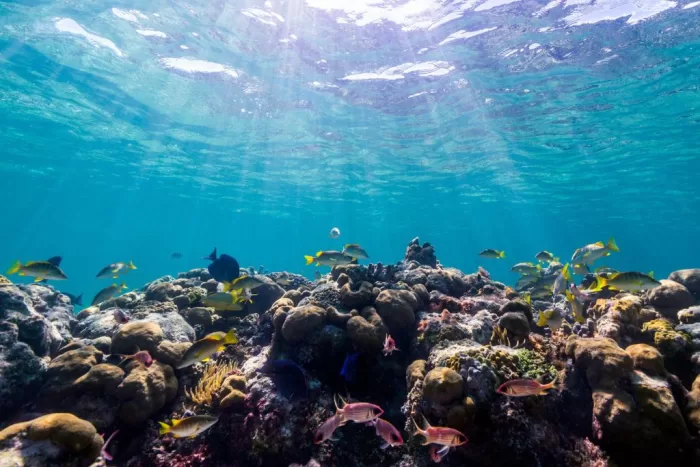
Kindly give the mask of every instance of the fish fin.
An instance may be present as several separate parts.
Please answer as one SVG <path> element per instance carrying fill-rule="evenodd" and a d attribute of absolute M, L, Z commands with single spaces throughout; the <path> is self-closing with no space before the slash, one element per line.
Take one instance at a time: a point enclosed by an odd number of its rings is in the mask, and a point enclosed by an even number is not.
<path fill-rule="evenodd" d="M 650 278 L 655 279 L 654 275 L 654 271 L 652 270 L 651 272 L 650 270 L 647 274 Z"/>
<path fill-rule="evenodd" d="M 501 251 L 500 253 L 499 251 L 499 255 L 498 257 L 502 259 L 506 257 L 505 255 L 505 251 Z"/>
<path fill-rule="evenodd" d="M 438 450 L 437 453 L 440 457 L 444 457 L 449 451 L 450 450 L 450 446 L 444 446 L 444 447 Z"/>
<path fill-rule="evenodd" d="M 7 271 L 6 274 L 11 275 L 16 273 L 20 270 L 22 266 L 20 260 L 16 260 Z"/>
<path fill-rule="evenodd" d="M 381 444 L 380 449 L 384 450 L 390 446 L 391 445 L 387 442 L 385 442 Z"/>
<path fill-rule="evenodd" d="M 614 252 L 619 252 L 620 250 L 616 243 L 614 238 L 612 237 L 608 240 L 607 247 L 608 249 Z"/>
<path fill-rule="evenodd" d="M 44 278 L 40 277 L 35 277 L 34 280 L 35 283 L 40 282 L 44 280 Z"/>
<path fill-rule="evenodd" d="M 184 420 L 182 419 L 172 419 L 171 421 L 172 427 L 174 427 L 181 423 Z"/>
<path fill-rule="evenodd" d="M 605 247 L 605 244 L 601 241 L 599 241 L 595 243 L 596 246 Z"/>
<path fill-rule="evenodd" d="M 211 261 L 215 261 L 217 258 L 217 248 L 215 247 L 212 253 L 205 257 L 203 257 L 203 259 Z"/>
<path fill-rule="evenodd" d="M 117 278 L 120 276 L 116 275 L 111 276 L 115 279 L 119 279 Z"/>
<path fill-rule="evenodd" d="M 206 358 L 200 361 L 203 362 L 207 362 L 211 359 L 208 357 Z"/>
<path fill-rule="evenodd" d="M 344 246 L 344 250 L 345 249 L 352 247 L 359 247 L 359 244 L 345 244 Z"/>
<path fill-rule="evenodd" d="M 235 329 L 231 328 L 227 333 L 224 338 L 224 343 L 227 344 L 237 344 L 238 342 L 238 338 Z"/>
<path fill-rule="evenodd" d="M 323 251 L 321 250 L 315 253 L 317 254 L 314 256 L 318 257 L 322 255 Z"/>
<path fill-rule="evenodd" d="M 62 260 L 62 257 L 60 256 L 55 256 L 50 258 L 46 261 L 46 262 L 50 263 L 58 267 L 59 267 Z"/>
<path fill-rule="evenodd" d="M 553 262 L 560 262 L 560 258 L 558 257 L 553 257 Z"/>
<path fill-rule="evenodd" d="M 128 266 L 129 269 L 132 270 L 136 270 L 137 268 L 134 264 L 132 260 L 130 260 Z"/>
<path fill-rule="evenodd" d="M 232 290 L 232 287 L 233 283 L 224 281 L 222 284 L 223 284 L 223 292 L 228 292 Z"/>
<path fill-rule="evenodd" d="M 538 325 L 536 326 L 542 327 L 546 326 L 547 322 L 547 318 L 544 313 L 543 311 L 542 313 L 540 313 L 538 321 L 536 324 Z"/>
<path fill-rule="evenodd" d="M 121 290 L 123 290 L 128 289 L 127 285 L 123 282 L 119 286 Z"/>
<path fill-rule="evenodd" d="M 565 296 L 567 300 L 567 301 L 572 302 L 574 299 L 574 297 L 572 293 L 567 289 L 565 292 Z"/>
<path fill-rule="evenodd" d="M 159 435 L 163 435 L 168 433 L 171 431 L 171 427 L 165 423 L 161 422 L 157 422 L 159 423 Z"/>
<path fill-rule="evenodd" d="M 310 265 L 314 262 L 315 258 L 312 256 L 305 255 L 304 257 L 306 261 L 306 265 Z"/>
<path fill-rule="evenodd" d="M 571 281 L 572 279 L 572 277 L 569 268 L 569 263 L 567 263 L 564 267 L 562 271 L 563 276 L 567 281 Z"/>
<path fill-rule="evenodd" d="M 596 276 L 596 281 L 594 286 L 590 289 L 589 290 L 596 292 L 601 291 L 607 284 L 607 279 L 604 278 L 599 276 Z"/>

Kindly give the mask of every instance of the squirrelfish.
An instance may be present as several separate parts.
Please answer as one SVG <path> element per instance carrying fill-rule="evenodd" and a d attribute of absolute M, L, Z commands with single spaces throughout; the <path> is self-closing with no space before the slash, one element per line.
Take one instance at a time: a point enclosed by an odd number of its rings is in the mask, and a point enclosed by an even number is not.
<path fill-rule="evenodd" d="M 498 393 L 512 397 L 524 397 L 534 395 L 545 395 L 547 390 L 554 388 L 554 381 L 544 385 L 533 379 L 515 379 L 503 383 L 497 390 Z"/>
<path fill-rule="evenodd" d="M 214 308 L 215 310 L 222 311 L 240 311 L 244 309 L 244 304 L 239 295 L 234 292 L 218 292 L 202 298 L 202 302 L 205 306 Z"/>
<path fill-rule="evenodd" d="M 334 267 L 340 265 L 350 264 L 353 260 L 352 256 L 348 256 L 341 252 L 337 251 L 318 251 L 315 256 L 305 256 L 306 264 L 307 265 L 315 264 L 317 266 L 327 266 Z"/>
<path fill-rule="evenodd" d="M 427 428 L 421 429 L 412 417 L 412 420 L 416 428 L 416 434 L 419 434 L 425 438 L 422 445 L 436 444 L 448 447 L 457 447 L 467 443 L 468 439 L 465 435 L 456 429 L 445 427 L 431 427 L 426 420 Z"/>
<path fill-rule="evenodd" d="M 119 430 L 117 429 L 110 435 L 104 443 L 104 444 L 101 450 L 101 456 L 105 458 L 104 459 L 108 461 L 112 461 L 113 457 L 107 450 L 108 447 L 113 438 L 119 433 Z"/>
<path fill-rule="evenodd" d="M 137 269 L 132 260 L 128 262 L 130 263 L 119 262 L 111 264 L 105 267 L 98 273 L 97 278 L 110 278 L 110 277 L 115 279 L 127 273 L 131 270 Z"/>
<path fill-rule="evenodd" d="M 383 352 L 385 356 L 391 355 L 390 354 L 394 351 L 399 351 L 394 340 L 391 336 L 387 334 L 385 338 Z"/>
<path fill-rule="evenodd" d="M 145 350 L 143 350 L 131 355 L 122 355 L 123 359 L 120 363 L 120 365 L 127 361 L 132 360 L 136 361 L 140 363 L 146 367 L 150 367 L 153 363 L 153 359 L 149 352 Z"/>
<path fill-rule="evenodd" d="M 380 418 L 373 420 L 367 424 L 375 427 L 376 434 L 382 438 L 384 442 L 380 447 L 381 449 L 385 449 L 389 447 L 400 446 L 403 444 L 403 440 L 399 431 L 389 422 Z"/>
<path fill-rule="evenodd" d="M 535 258 L 542 262 L 558 262 L 560 258 L 553 257 L 555 256 L 551 253 L 544 250 L 536 254 Z"/>
<path fill-rule="evenodd" d="M 20 261 L 16 261 L 7 271 L 7 275 L 12 275 L 17 273 L 21 276 L 25 276 L 34 277 L 34 282 L 39 282 L 47 279 L 54 280 L 66 280 L 67 277 L 60 267 L 53 262 L 49 261 L 38 261 L 28 262 L 22 265 Z"/>
<path fill-rule="evenodd" d="M 568 283 L 573 279 L 569 271 L 569 264 L 567 263 L 560 272 L 557 276 L 553 285 L 553 294 L 556 295 L 563 294 L 567 289 Z"/>
<path fill-rule="evenodd" d="M 374 404 L 361 402 L 351 403 L 347 403 L 341 396 L 337 395 L 334 399 L 336 407 L 336 413 L 341 416 L 343 425 L 349 421 L 359 423 L 365 423 L 373 420 L 381 416 L 384 412 L 382 408 Z M 338 404 L 338 400 L 342 403 Z"/>
<path fill-rule="evenodd" d="M 571 307 L 572 315 L 575 321 L 582 324 L 585 323 L 585 319 L 583 315 L 584 311 L 584 304 L 580 301 L 568 290 L 565 293 L 566 299 L 569 303 Z"/>
<path fill-rule="evenodd" d="M 646 274 L 639 272 L 625 272 L 623 273 L 615 273 L 606 278 L 601 276 L 596 276 L 596 282 L 594 286 L 588 290 L 595 292 L 601 290 L 605 287 L 615 290 L 638 291 L 659 287 L 662 283 L 653 278 L 653 272 Z"/>
<path fill-rule="evenodd" d="M 231 329 L 228 333 L 220 332 L 214 332 L 195 342 L 185 353 L 181 361 L 176 367 L 178 369 L 186 368 L 200 361 L 208 361 L 211 355 L 221 351 L 228 345 L 237 343 L 238 339 L 234 329 Z"/>
<path fill-rule="evenodd" d="M 528 275 L 539 275 L 542 268 L 540 264 L 534 265 L 528 261 L 523 263 L 519 263 L 515 265 L 511 268 L 511 271 L 521 274 Z"/>
<path fill-rule="evenodd" d="M 479 253 L 479 256 L 496 259 L 501 259 L 505 258 L 505 251 L 500 251 L 493 249 L 485 249 Z"/>
<path fill-rule="evenodd" d="M 357 259 L 365 259 L 369 257 L 365 250 L 357 244 L 346 244 L 342 251 L 343 254 Z"/>
<path fill-rule="evenodd" d="M 128 288 L 125 283 L 119 285 L 115 283 L 99 291 L 93 299 L 91 306 L 97 305 L 113 297 L 123 290 Z"/>
<path fill-rule="evenodd" d="M 430 446 L 429 455 L 432 461 L 436 463 L 440 463 L 442 459 L 446 456 L 450 449 L 448 445 L 438 449 L 438 445 L 435 444 Z"/>
<path fill-rule="evenodd" d="M 561 312 L 557 309 L 548 309 L 540 313 L 538 321 L 536 326 L 542 327 L 547 326 L 551 329 L 555 331 L 561 327 L 562 323 L 562 319 Z"/>
<path fill-rule="evenodd" d="M 315 434 L 314 439 L 314 444 L 319 444 L 331 438 L 336 429 L 343 424 L 343 420 L 342 416 L 338 414 L 334 414 L 334 415 L 325 421 L 318 429 Z"/>
<path fill-rule="evenodd" d="M 252 290 L 266 283 L 258 277 L 254 275 L 244 275 L 230 282 L 223 282 L 223 292 L 234 291 L 241 291 L 247 289 Z"/>
<path fill-rule="evenodd" d="M 583 263 L 587 265 L 590 265 L 598 259 L 605 256 L 609 256 L 613 252 L 618 252 L 620 251 L 613 238 L 611 238 L 606 245 L 602 241 L 587 245 L 576 250 L 573 255 L 571 261 L 574 263 Z"/>
<path fill-rule="evenodd" d="M 175 438 L 181 438 L 185 437 L 192 438 L 203 432 L 218 422 L 218 418 L 205 415 L 196 415 L 194 416 L 182 419 L 172 419 L 172 425 L 167 425 L 166 423 L 160 422 L 159 434 L 163 435 L 171 432 Z"/>

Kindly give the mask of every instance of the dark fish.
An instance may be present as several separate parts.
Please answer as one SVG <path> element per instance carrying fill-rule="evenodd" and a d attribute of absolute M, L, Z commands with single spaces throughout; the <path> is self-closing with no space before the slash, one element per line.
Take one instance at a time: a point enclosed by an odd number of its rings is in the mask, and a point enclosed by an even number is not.
<path fill-rule="evenodd" d="M 62 294 L 67 296 L 72 301 L 70 302 L 74 305 L 78 305 L 82 306 L 83 305 L 82 300 L 83 294 L 77 295 L 77 296 L 70 293 L 64 292 L 62 292 Z"/>
<path fill-rule="evenodd" d="M 340 375 L 343 376 L 346 382 L 350 382 L 354 381 L 357 376 L 357 372 L 358 360 L 360 355 L 359 351 L 355 353 L 347 355 L 344 361 L 343 366 L 340 372 Z"/>
<path fill-rule="evenodd" d="M 210 255 L 202 258 L 206 260 L 215 261 L 217 258 L 217 250 L 215 247 L 213 251 Z"/>
<path fill-rule="evenodd" d="M 182 254 L 177 252 L 173 253 L 171 255 L 172 260 L 173 259 L 178 259 L 182 258 Z"/>
<path fill-rule="evenodd" d="M 226 254 L 222 254 L 216 259 L 216 248 L 207 259 L 211 260 L 213 262 L 208 266 L 208 270 L 212 277 L 219 282 L 231 282 L 240 276 L 240 266 L 236 259 Z"/>
<path fill-rule="evenodd" d="M 307 393 L 307 386 L 306 377 L 300 366 L 291 360 L 287 359 L 281 359 L 268 362 L 262 372 L 270 375 L 279 393 L 286 397 L 291 399 L 295 396 L 306 397 Z"/>

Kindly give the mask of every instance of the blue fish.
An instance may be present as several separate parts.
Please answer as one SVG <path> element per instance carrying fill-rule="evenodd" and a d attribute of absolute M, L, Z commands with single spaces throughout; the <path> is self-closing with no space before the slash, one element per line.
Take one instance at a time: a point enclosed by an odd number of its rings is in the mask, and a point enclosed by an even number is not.
<path fill-rule="evenodd" d="M 360 355 L 359 351 L 355 353 L 347 355 L 344 361 L 343 366 L 340 372 L 340 375 L 343 376 L 346 382 L 350 382 L 354 381 L 357 375 L 358 359 Z"/>
<path fill-rule="evenodd" d="M 240 276 L 240 266 L 236 259 L 226 254 L 222 254 L 217 257 L 217 249 L 215 248 L 211 254 L 203 259 L 213 261 L 208 267 L 208 270 L 212 277 L 219 282 L 231 282 Z"/>
<path fill-rule="evenodd" d="M 306 397 L 307 393 L 307 385 L 305 373 L 300 366 L 291 360 L 287 359 L 281 359 L 268 362 L 263 370 L 263 373 L 269 374 L 279 392 L 284 396 L 290 399 L 296 396 L 302 397 Z"/>

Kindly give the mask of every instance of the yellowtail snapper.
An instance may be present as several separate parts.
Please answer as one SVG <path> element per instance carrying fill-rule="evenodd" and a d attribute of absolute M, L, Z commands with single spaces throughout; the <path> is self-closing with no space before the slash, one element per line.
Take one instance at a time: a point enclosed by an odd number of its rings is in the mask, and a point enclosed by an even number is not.
<path fill-rule="evenodd" d="M 218 418 L 205 415 L 196 415 L 194 416 L 182 419 L 173 419 L 171 425 L 167 425 L 166 423 L 160 422 L 159 434 L 163 435 L 171 432 L 175 438 L 193 438 L 206 430 L 218 422 Z"/>
<path fill-rule="evenodd" d="M 234 344 L 238 343 L 238 339 L 234 329 L 230 329 L 228 333 L 220 332 L 214 332 L 195 342 L 185 353 L 180 362 L 176 367 L 178 369 L 186 368 L 198 362 L 206 362 L 214 354 L 223 350 L 226 345 Z"/>
<path fill-rule="evenodd" d="M 620 251 L 613 237 L 610 239 L 606 245 L 602 241 L 587 245 L 576 250 L 573 255 L 571 261 L 573 263 L 583 263 L 587 265 L 590 265 L 598 259 L 605 256 L 609 256 L 613 252 L 618 252 Z"/>
<path fill-rule="evenodd" d="M 126 284 L 122 283 L 119 285 L 115 283 L 99 291 L 94 298 L 90 306 L 94 306 L 114 297 L 123 290 L 127 288 Z"/>
<path fill-rule="evenodd" d="M 365 259 L 369 258 L 369 257 L 365 250 L 357 244 L 346 244 L 342 250 L 342 254 L 349 256 L 355 259 Z"/>
<path fill-rule="evenodd" d="M 305 256 L 306 264 L 307 265 L 315 264 L 317 266 L 327 266 L 334 267 L 340 265 L 350 264 L 353 262 L 353 258 L 341 252 L 340 251 L 329 251 L 318 251 L 315 256 Z"/>
<path fill-rule="evenodd" d="M 39 282 L 46 279 L 55 280 L 64 280 L 68 279 L 67 277 L 60 267 L 49 261 L 36 261 L 25 263 L 23 266 L 20 261 L 16 261 L 7 271 L 8 275 L 18 274 L 22 276 L 34 277 L 34 282 Z"/>
<path fill-rule="evenodd" d="M 511 271 L 521 274 L 528 275 L 539 275 L 542 269 L 540 264 L 535 265 L 529 262 L 522 262 L 524 263 L 519 263 L 515 265 L 511 268 Z"/>
<path fill-rule="evenodd" d="M 625 272 L 623 273 L 617 273 L 613 274 L 608 277 L 596 276 L 596 283 L 588 290 L 594 292 L 600 291 L 605 287 L 614 290 L 638 291 L 655 288 L 662 284 L 653 277 L 653 272 L 646 274 L 639 272 Z"/>
<path fill-rule="evenodd" d="M 552 253 L 544 250 L 538 253 L 537 253 L 535 257 L 538 261 L 543 262 L 558 262 L 559 258 L 555 257 Z"/>
<path fill-rule="evenodd" d="M 105 267 L 97 274 L 96 278 L 112 278 L 116 279 L 132 270 L 137 269 L 132 260 L 128 262 L 130 263 L 119 262 L 111 264 Z"/>
<path fill-rule="evenodd" d="M 493 249 L 485 249 L 480 252 L 479 255 L 483 257 L 497 259 L 501 259 L 505 258 L 505 251 L 500 251 Z"/>

